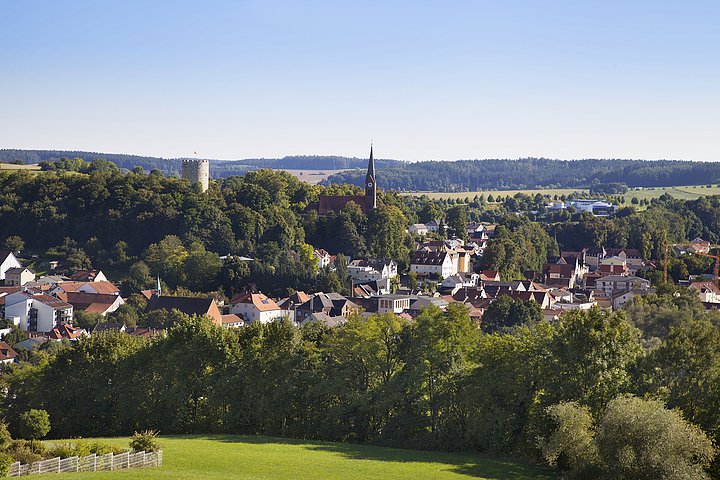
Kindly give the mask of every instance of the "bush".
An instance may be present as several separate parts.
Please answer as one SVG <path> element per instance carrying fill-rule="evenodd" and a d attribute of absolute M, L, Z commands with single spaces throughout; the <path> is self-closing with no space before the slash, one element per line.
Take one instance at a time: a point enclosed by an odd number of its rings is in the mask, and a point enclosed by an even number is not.
<path fill-rule="evenodd" d="M 4 477 L 8 476 L 10 470 L 10 466 L 15 462 L 15 459 L 6 453 L 0 453 L 0 477 Z"/>
<path fill-rule="evenodd" d="M 45 410 L 31 409 L 20 415 L 20 424 L 21 428 L 20 435 L 26 439 L 35 440 L 44 437 L 50 430 L 50 422 L 48 413 Z"/>
<path fill-rule="evenodd" d="M 161 447 L 157 439 L 158 432 L 153 430 L 146 430 L 142 432 L 135 432 L 130 443 L 130 446 L 134 452 L 138 452 L 142 451 L 149 452 L 157 452 Z"/>
<path fill-rule="evenodd" d="M 123 449 L 118 448 L 106 443 L 96 441 L 90 442 L 86 440 L 78 439 L 78 440 L 59 443 L 54 443 L 49 449 L 46 456 L 50 458 L 58 457 L 63 458 L 67 458 L 75 456 L 81 457 L 94 454 L 99 455 L 103 455 L 109 453 L 115 453 L 113 454 L 123 453 Z"/>
<path fill-rule="evenodd" d="M 3 451 L 10 446 L 12 442 L 12 438 L 7 426 L 6 422 L 0 422 L 0 452 Z"/>
<path fill-rule="evenodd" d="M 41 442 L 33 442 L 25 440 L 14 440 L 5 452 L 15 460 L 13 461 L 18 461 L 24 464 L 29 464 L 42 459 L 42 454 L 45 450 L 45 445 Z"/>

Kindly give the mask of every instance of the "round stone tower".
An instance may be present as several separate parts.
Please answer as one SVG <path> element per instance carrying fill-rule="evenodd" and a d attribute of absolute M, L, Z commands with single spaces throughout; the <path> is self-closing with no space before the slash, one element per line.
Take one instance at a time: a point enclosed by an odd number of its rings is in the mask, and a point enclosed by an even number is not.
<path fill-rule="evenodd" d="M 200 183 L 202 187 L 203 192 L 208 190 L 209 184 L 209 161 L 204 159 L 184 159 L 182 162 L 182 177 L 188 180 L 192 183 Z"/>

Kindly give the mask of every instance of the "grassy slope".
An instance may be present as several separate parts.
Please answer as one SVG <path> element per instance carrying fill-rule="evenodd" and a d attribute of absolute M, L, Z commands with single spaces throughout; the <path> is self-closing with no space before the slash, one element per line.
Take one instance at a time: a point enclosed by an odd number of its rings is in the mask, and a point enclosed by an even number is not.
<path fill-rule="evenodd" d="M 358 445 L 246 436 L 217 436 L 166 437 L 161 440 L 163 447 L 163 467 L 94 473 L 42 475 L 32 478 L 79 479 L 213 479 L 291 479 L 306 478 L 315 480 L 330 479 L 356 480 L 373 478 L 418 480 L 427 479 L 490 479 L 497 480 L 548 479 L 556 478 L 545 470 L 505 460 L 488 458 L 479 455 L 413 451 Z M 112 443 L 126 447 L 129 439 L 110 439 Z"/>

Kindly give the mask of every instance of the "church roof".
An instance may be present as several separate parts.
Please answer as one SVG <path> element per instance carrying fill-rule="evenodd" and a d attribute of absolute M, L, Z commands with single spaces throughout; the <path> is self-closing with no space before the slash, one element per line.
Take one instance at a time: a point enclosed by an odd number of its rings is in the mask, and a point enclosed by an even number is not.
<path fill-rule="evenodd" d="M 353 202 L 359 206 L 363 212 L 367 213 L 367 208 L 365 196 L 361 195 L 354 195 L 352 196 L 320 196 L 318 211 L 319 215 L 324 215 L 332 211 L 336 211 L 337 212 L 343 209 L 348 203 Z"/>

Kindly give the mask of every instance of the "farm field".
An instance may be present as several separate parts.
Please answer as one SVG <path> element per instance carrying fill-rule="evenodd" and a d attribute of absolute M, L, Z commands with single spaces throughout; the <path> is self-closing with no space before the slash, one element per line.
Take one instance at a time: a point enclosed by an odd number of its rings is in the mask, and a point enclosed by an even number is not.
<path fill-rule="evenodd" d="M 283 169 L 274 169 L 289 173 L 304 182 L 315 185 L 331 176 L 347 170 L 344 169 L 334 170 L 305 170 Z"/>
<path fill-rule="evenodd" d="M 703 196 L 716 195 L 720 195 L 720 187 L 716 185 L 709 188 L 704 186 L 649 187 L 637 189 L 630 189 L 623 195 L 628 205 L 633 197 L 637 197 L 639 200 L 657 198 L 667 193 L 675 198 L 685 200 L 692 200 Z M 568 195 L 574 192 L 585 193 L 589 193 L 588 189 L 576 188 L 578 189 L 555 189 L 501 190 L 492 190 L 469 192 L 402 192 L 401 195 L 411 196 L 419 196 L 426 195 L 432 199 L 463 199 L 467 197 L 471 199 L 476 195 L 484 194 L 486 198 L 490 194 L 494 196 L 512 196 L 518 193 L 522 193 L 530 195 L 540 194 L 554 196 Z"/>
<path fill-rule="evenodd" d="M 33 164 L 16 164 L 0 163 L 0 170 L 10 171 L 15 170 L 21 170 L 40 171 L 40 166 Z"/>
<path fill-rule="evenodd" d="M 108 472 L 53 474 L 26 477 L 41 479 L 204 479 L 208 480 L 223 479 L 289 479 L 306 478 L 315 480 L 332 479 L 405 479 L 412 480 L 437 479 L 516 480 L 557 478 L 546 470 L 509 461 L 468 454 L 414 451 L 361 445 L 284 439 L 267 437 L 214 435 L 165 437 L 160 439 L 163 449 L 163 467 Z M 128 445 L 128 438 L 103 439 L 123 447 Z"/>

